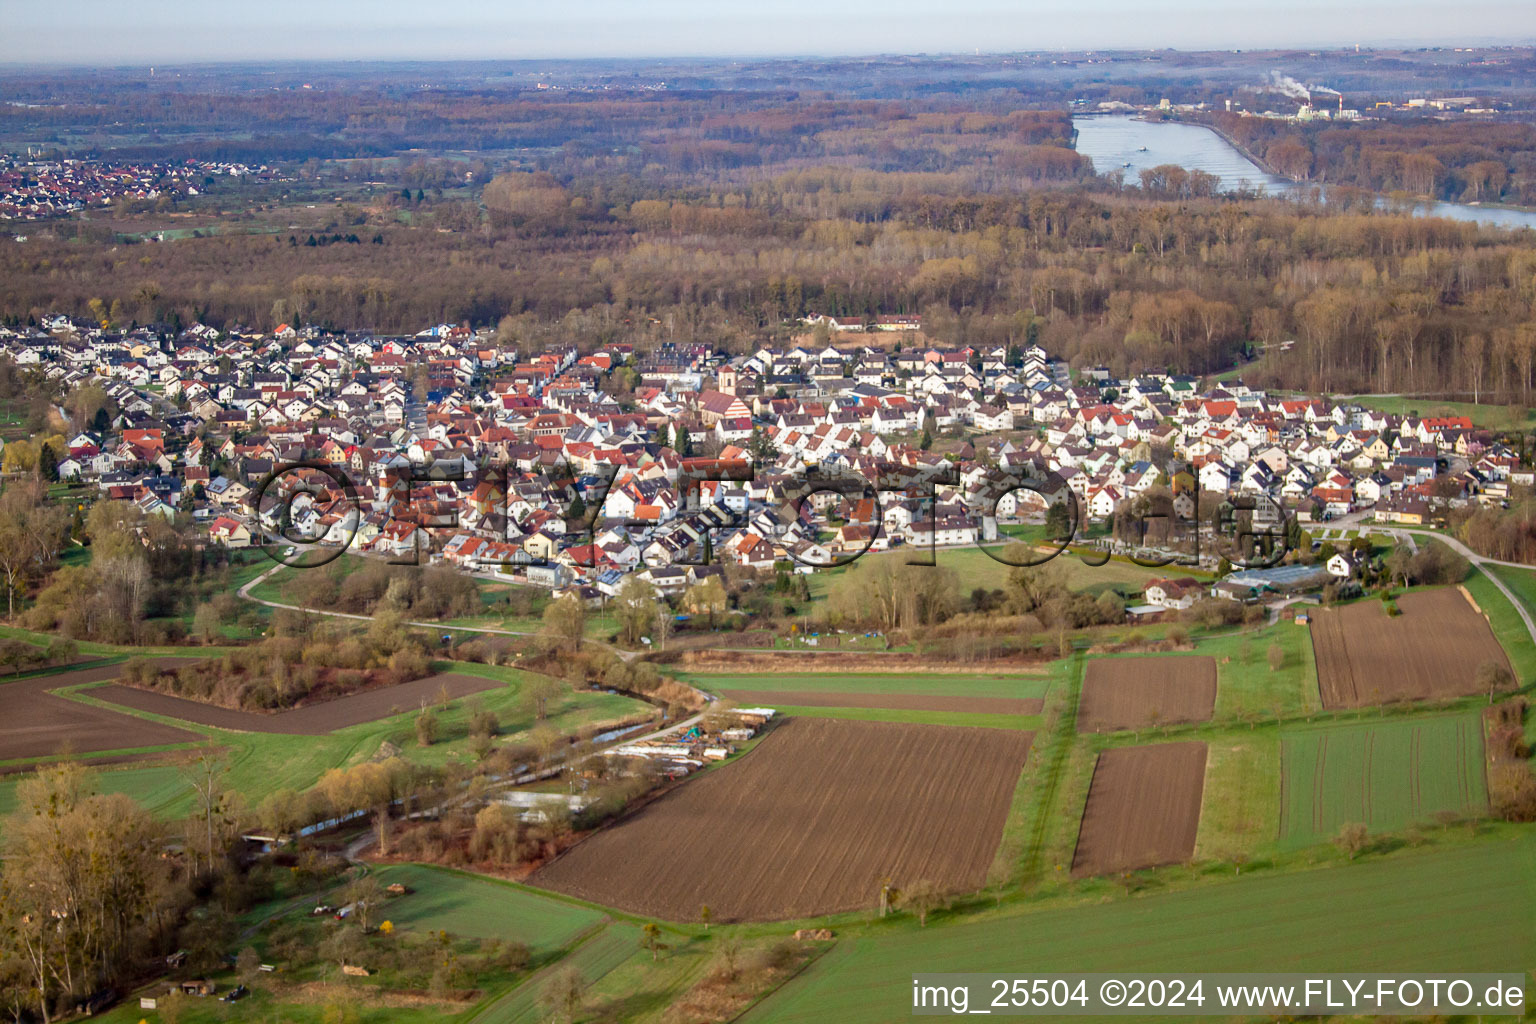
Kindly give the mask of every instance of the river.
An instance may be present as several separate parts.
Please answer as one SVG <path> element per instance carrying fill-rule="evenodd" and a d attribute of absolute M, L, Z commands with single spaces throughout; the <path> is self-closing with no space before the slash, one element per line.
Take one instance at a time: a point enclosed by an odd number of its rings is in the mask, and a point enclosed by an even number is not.
<path fill-rule="evenodd" d="M 1229 191 L 1244 187 L 1260 188 L 1273 195 L 1282 195 L 1313 186 L 1300 186 L 1284 178 L 1268 174 L 1216 132 L 1200 125 L 1168 121 L 1144 121 L 1130 115 L 1096 115 L 1073 118 L 1077 151 L 1093 160 L 1095 170 L 1102 174 L 1122 169 L 1127 183 L 1137 183 L 1140 171 L 1163 164 L 1176 164 L 1190 170 L 1200 169 L 1217 177 L 1222 190 Z M 1442 202 L 1418 202 L 1412 207 L 1417 215 L 1441 217 L 1495 226 L 1536 228 L 1536 212 Z"/>

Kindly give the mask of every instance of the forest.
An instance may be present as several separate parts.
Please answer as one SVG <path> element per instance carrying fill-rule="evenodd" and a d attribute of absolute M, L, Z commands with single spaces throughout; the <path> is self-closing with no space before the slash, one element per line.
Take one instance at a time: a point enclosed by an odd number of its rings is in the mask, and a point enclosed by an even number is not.
<path fill-rule="evenodd" d="M 383 332 L 413 331 L 433 322 L 501 323 L 517 341 L 578 343 L 707 341 L 741 349 L 789 330 L 785 321 L 814 310 L 843 315 L 920 311 L 930 340 L 950 344 L 1004 344 L 1030 337 L 1062 357 L 1122 373 L 1154 368 L 1209 373 L 1267 352 L 1246 371 L 1251 383 L 1330 391 L 1454 391 L 1473 398 L 1529 403 L 1536 366 L 1536 247 L 1525 235 L 1461 223 L 1273 199 L 1150 199 L 1138 191 L 1059 185 L 977 193 L 967 173 L 913 173 L 821 167 L 777 175 L 749 185 L 614 201 L 603 181 L 563 180 L 547 172 L 502 174 L 486 185 L 479 200 L 424 200 L 403 221 L 396 205 L 344 206 L 325 215 L 376 244 L 308 246 L 296 234 L 222 234 L 163 243 L 81 243 L 63 228 L 0 244 L 0 315 L 22 324 L 57 310 L 87 316 L 95 307 L 112 326 L 173 320 L 262 329 L 293 320 Z"/>
<path fill-rule="evenodd" d="M 1298 181 L 1313 181 L 1385 193 L 1402 192 L 1461 202 L 1504 202 L 1519 205 L 1536 205 L 1536 125 L 1520 122 L 1415 120 L 1351 124 L 1295 124 L 1280 120 L 1219 113 L 1212 115 L 1213 122 L 1238 145 L 1279 173 Z"/>

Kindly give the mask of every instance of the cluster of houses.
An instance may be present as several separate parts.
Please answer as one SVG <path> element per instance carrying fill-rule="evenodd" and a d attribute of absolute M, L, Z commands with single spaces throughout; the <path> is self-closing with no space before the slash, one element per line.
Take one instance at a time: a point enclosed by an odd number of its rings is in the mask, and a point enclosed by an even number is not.
<path fill-rule="evenodd" d="M 78 425 L 58 459 L 59 473 L 154 513 L 202 521 L 212 543 L 238 548 L 280 534 L 388 557 L 431 561 L 601 599 L 638 573 L 664 593 L 685 592 L 732 562 L 751 568 L 828 565 L 900 544 L 965 545 L 996 538 L 997 525 L 1068 504 L 1088 523 L 1109 520 L 1124 503 L 1164 486 L 1181 502 L 1198 493 L 1270 498 L 1303 520 L 1327 520 L 1369 508 L 1378 520 L 1417 524 L 1450 503 L 1504 500 L 1511 487 L 1534 482 L 1517 456 L 1460 417 L 1393 416 L 1354 405 L 1265 394 L 1234 381 L 1203 390 L 1196 379 L 1159 373 L 1121 380 L 1098 368 L 1076 374 L 1040 349 L 926 347 L 914 333 L 901 343 L 768 346 L 735 356 L 706 345 L 664 345 L 644 353 L 624 344 L 525 353 L 486 330 L 439 324 L 408 337 L 287 325 L 268 331 L 145 328 L 122 332 L 54 316 L 36 327 L 0 329 L 0 357 L 41 369 L 69 391 L 90 383 L 104 387 L 116 410 L 109 423 Z M 1037 487 L 998 492 L 998 473 L 1042 481 Z"/>
<path fill-rule="evenodd" d="M 199 195 L 220 177 L 276 179 L 276 169 L 234 162 L 193 160 L 152 163 L 103 162 L 74 159 L 48 160 L 0 155 L 0 219 L 21 220 L 41 220 L 122 201 Z"/>

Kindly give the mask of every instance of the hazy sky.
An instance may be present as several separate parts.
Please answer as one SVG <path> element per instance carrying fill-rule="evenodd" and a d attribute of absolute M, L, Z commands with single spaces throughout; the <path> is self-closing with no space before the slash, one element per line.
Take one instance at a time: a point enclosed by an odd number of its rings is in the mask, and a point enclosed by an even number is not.
<path fill-rule="evenodd" d="M 1206 0 L 775 0 L 747 3 L 726 0 L 410 0 L 0 0 L 0 62 L 62 61 L 86 64 L 313 58 L 514 58 L 907 53 L 1102 47 L 1252 48 L 1313 45 L 1536 42 L 1536 2 L 1529 1 L 1355 0 L 1345 3 Z"/>

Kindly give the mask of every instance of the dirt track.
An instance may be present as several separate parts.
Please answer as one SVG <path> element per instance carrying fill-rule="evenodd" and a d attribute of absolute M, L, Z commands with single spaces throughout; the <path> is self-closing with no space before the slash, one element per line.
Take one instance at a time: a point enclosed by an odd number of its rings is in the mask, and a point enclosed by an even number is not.
<path fill-rule="evenodd" d="M 1098 758 L 1080 828 L 1072 869 L 1074 876 L 1090 876 L 1183 862 L 1193 856 L 1199 819 L 1207 751 L 1205 742 L 1183 742 L 1107 749 Z"/>
<path fill-rule="evenodd" d="M 1156 725 L 1202 722 L 1212 719 L 1217 687 L 1216 660 L 1208 656 L 1097 658 L 1088 662 L 1077 718 L 1078 732 L 1099 732 L 1140 729 Z"/>
<path fill-rule="evenodd" d="M 959 891 L 983 885 L 1033 734 L 1007 730 L 793 718 L 781 724 L 742 760 L 694 779 L 613 826 L 597 832 L 530 877 L 529 883 L 640 914 L 671 920 L 696 920 L 701 905 L 709 905 L 716 921 L 779 920 L 876 906 L 885 879 L 898 887 L 928 880 Z"/>
<path fill-rule="evenodd" d="M 1405 594 L 1396 601 L 1403 614 L 1393 618 L 1379 601 L 1360 601 L 1340 608 L 1316 610 L 1311 616 L 1310 629 L 1322 702 L 1325 707 L 1356 707 L 1395 701 L 1447 698 L 1481 693 L 1475 677 L 1479 666 L 1489 660 L 1510 669 L 1508 659 L 1485 619 L 1457 588 L 1445 587 Z"/>
<path fill-rule="evenodd" d="M 235 710 L 161 693 L 115 684 L 90 690 L 92 697 L 120 706 L 203 725 L 237 731 L 304 735 L 319 735 L 419 708 L 422 701 L 436 702 L 444 685 L 454 699 L 506 685 L 497 680 L 449 672 L 274 714 L 261 714 Z"/>
<path fill-rule="evenodd" d="M 46 691 L 115 678 L 123 671 L 121 663 L 44 675 L 0 684 L 0 708 L 4 708 L 0 724 L 0 761 L 47 758 L 65 752 L 82 753 L 195 742 L 203 738 L 198 734 L 52 695 Z M 161 664 L 176 664 L 176 659 L 162 659 Z"/>
<path fill-rule="evenodd" d="M 864 708 L 1023 715 L 1040 714 L 1044 702 L 1038 699 L 875 693 L 742 690 L 728 689 L 720 691 L 724 697 L 740 705 Z"/>

